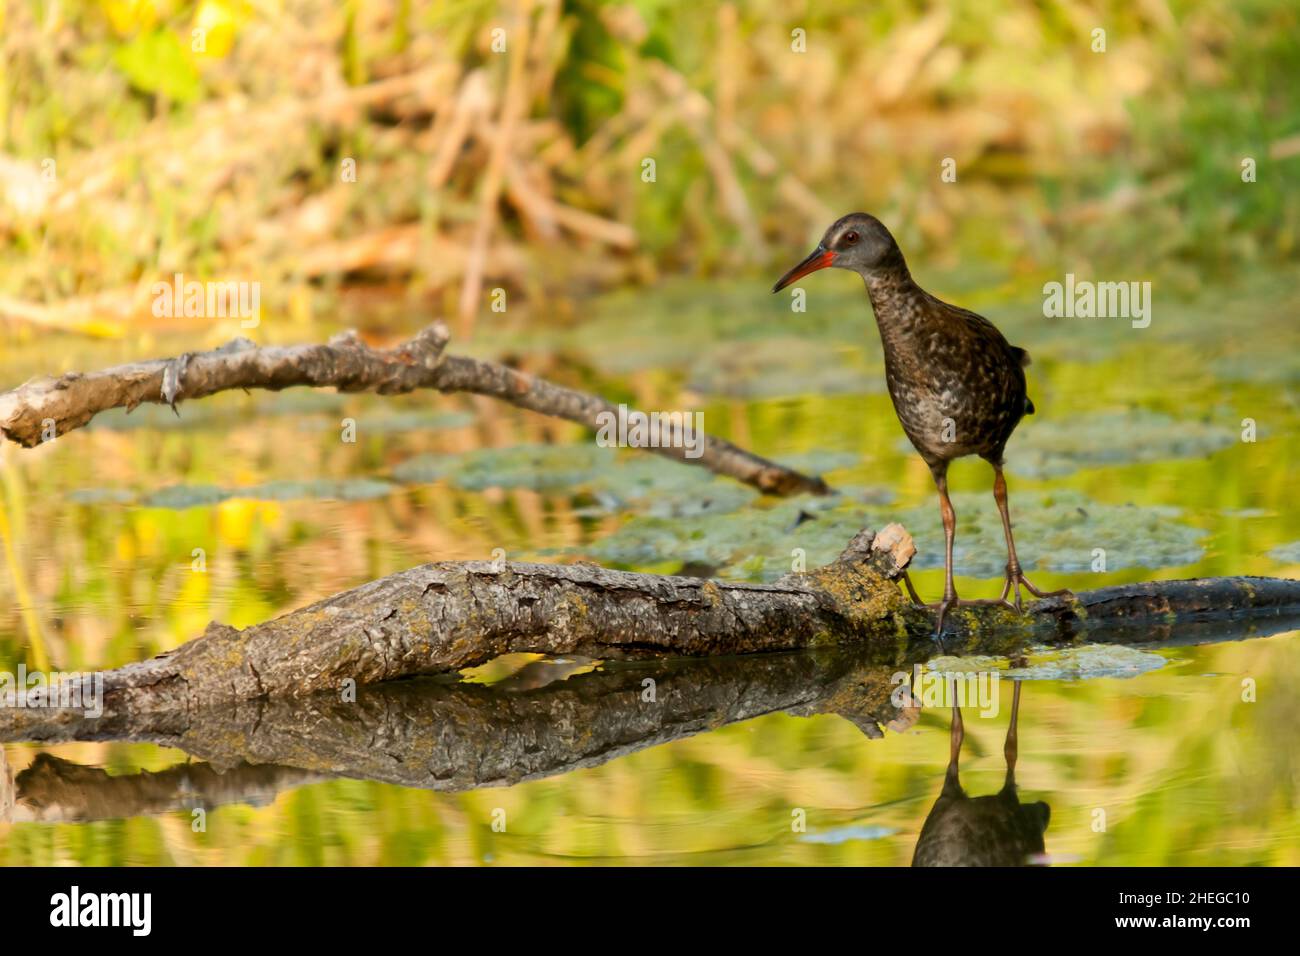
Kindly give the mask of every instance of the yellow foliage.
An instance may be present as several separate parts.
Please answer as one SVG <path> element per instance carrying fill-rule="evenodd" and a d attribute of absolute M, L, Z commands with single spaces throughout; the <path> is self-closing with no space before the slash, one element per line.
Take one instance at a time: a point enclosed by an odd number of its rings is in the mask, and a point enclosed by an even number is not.
<path fill-rule="evenodd" d="M 191 48 L 197 58 L 209 58 L 218 59 L 226 57 L 230 52 L 238 29 L 248 20 L 249 12 L 245 4 L 223 2 L 219 0 L 205 0 L 198 7 L 193 18 L 192 27 L 194 31 L 203 31 L 204 47 L 201 51 Z"/>
<path fill-rule="evenodd" d="M 258 525 L 278 527 L 283 518 L 283 510 L 277 503 L 247 499 L 233 498 L 222 502 L 217 506 L 218 538 L 224 546 L 240 549 L 248 547 L 254 527 Z"/>
<path fill-rule="evenodd" d="M 153 0 L 104 0 L 102 8 L 113 30 L 120 36 L 128 36 L 153 27 L 167 10 L 170 4 L 161 4 Z"/>

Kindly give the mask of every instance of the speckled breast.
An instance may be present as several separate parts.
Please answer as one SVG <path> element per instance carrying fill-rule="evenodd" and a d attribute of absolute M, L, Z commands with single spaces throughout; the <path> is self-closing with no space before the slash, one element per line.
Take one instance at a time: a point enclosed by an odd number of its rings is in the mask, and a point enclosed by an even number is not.
<path fill-rule="evenodd" d="M 982 368 L 972 374 L 970 370 L 948 370 L 931 367 L 922 375 L 902 375 L 887 356 L 886 381 L 898 417 L 909 440 L 928 463 L 942 462 L 973 454 L 998 455 L 1023 415 L 1024 403 L 1023 387 L 1018 388 L 1005 371 Z"/>

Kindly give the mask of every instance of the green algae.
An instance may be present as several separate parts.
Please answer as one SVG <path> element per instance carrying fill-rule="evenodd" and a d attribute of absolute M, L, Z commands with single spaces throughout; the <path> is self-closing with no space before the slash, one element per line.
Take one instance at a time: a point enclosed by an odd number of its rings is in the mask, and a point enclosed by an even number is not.
<path fill-rule="evenodd" d="M 636 516 L 610 535 L 583 550 L 594 559 L 629 567 L 671 559 L 719 566 L 721 578 L 767 582 L 799 567 L 810 569 L 833 561 L 857 531 L 898 521 L 913 535 L 919 550 L 911 565 L 919 569 L 943 567 L 943 536 L 937 505 L 928 503 L 898 510 L 847 496 L 842 498 L 800 499 L 757 505 L 723 513 L 669 518 Z M 1012 498 L 1019 554 L 1026 569 L 1041 567 L 1062 571 L 1089 571 L 1099 562 L 1098 548 L 1104 552 L 1105 571 L 1191 564 L 1201 556 L 1203 531 L 1177 521 L 1178 508 L 1100 504 L 1075 491 L 1054 492 L 1022 492 Z M 959 574 L 993 577 L 1002 575 L 1006 558 L 1002 526 L 991 496 L 961 493 L 952 496 L 959 523 L 953 559 Z"/>
<path fill-rule="evenodd" d="M 729 479 L 719 478 L 702 467 L 690 467 L 644 452 L 623 452 L 590 444 L 573 445 L 534 445 L 484 449 L 444 456 L 428 454 L 414 457 L 392 468 L 395 481 L 413 484 L 443 481 L 469 491 L 518 488 L 572 492 L 591 496 L 595 502 L 587 510 L 606 512 L 638 509 L 664 518 L 733 511 L 758 498 L 758 491 Z"/>
<path fill-rule="evenodd" d="M 592 445 L 524 445 L 501 448 L 487 448 L 450 456 L 424 455 L 402 462 L 393 469 L 393 476 L 398 482 L 423 483 L 445 479 L 463 489 L 475 491 L 491 488 L 527 488 L 536 490 L 583 487 L 597 476 L 604 462 L 614 457 L 612 450 Z"/>
<path fill-rule="evenodd" d="M 1035 479 L 1048 479 L 1068 475 L 1083 469 L 1120 466 L 1208 456 L 1241 443 L 1241 416 L 1221 411 L 1218 415 L 1178 418 L 1148 409 L 1134 408 L 1125 411 L 1070 415 L 1065 426 L 1049 420 L 1025 419 L 1009 441 L 1005 457 L 1007 474 Z M 911 445 L 903 436 L 894 443 L 900 453 L 915 453 Z M 1259 437 L 1267 437 L 1268 429 L 1260 428 Z"/>
<path fill-rule="evenodd" d="M 1104 678 L 1132 678 L 1165 666 L 1169 662 L 1159 654 L 1123 645 L 1086 645 L 1029 655 L 1028 665 L 1008 669 L 1007 676 L 1024 680 L 1057 681 L 1077 681 Z"/>
<path fill-rule="evenodd" d="M 393 485 L 382 480 L 358 479 L 319 479 L 295 481 L 280 480 L 239 487 L 222 487 L 204 484 L 180 484 L 167 487 L 139 497 L 134 503 L 142 507 L 182 510 L 188 508 L 209 506 L 231 499 L 244 499 L 269 501 L 320 500 L 331 499 L 359 501 L 385 497 L 393 491 Z"/>
<path fill-rule="evenodd" d="M 1024 655 L 1027 662 L 1013 667 L 1006 657 L 986 655 L 942 655 L 931 659 L 924 667 L 928 673 L 964 673 L 995 672 L 1003 679 L 1035 681 L 1078 681 L 1108 678 L 1132 678 L 1163 667 L 1169 662 L 1159 654 L 1125 645 L 1086 644 L 1067 648 L 1037 648 Z"/>
<path fill-rule="evenodd" d="M 1285 564 L 1300 564 L 1300 541 L 1296 541 L 1275 548 L 1268 552 L 1268 556 L 1273 560 Z"/>
<path fill-rule="evenodd" d="M 629 567 L 668 560 L 718 566 L 720 578 L 768 582 L 792 570 L 810 570 L 834 559 L 856 532 L 866 525 L 867 512 L 864 506 L 835 499 L 799 499 L 753 506 L 729 512 L 664 517 L 657 515 L 636 516 L 610 535 L 583 550 L 597 561 Z"/>
<path fill-rule="evenodd" d="M 1206 418 L 1178 418 L 1145 409 L 1132 409 L 1122 412 L 1071 416 L 1067 428 L 1021 426 L 1012 437 L 1006 455 L 1008 471 L 1031 478 L 1046 478 L 1069 474 L 1080 469 L 1204 456 L 1240 443 L 1240 417 L 1223 416 L 1217 420 Z"/>
<path fill-rule="evenodd" d="M 772 339 L 739 343 L 724 351 L 695 359 L 687 372 L 686 386 L 701 393 L 741 398 L 761 398 L 815 394 L 866 394 L 884 391 L 883 369 L 857 344 L 777 337 Z"/>

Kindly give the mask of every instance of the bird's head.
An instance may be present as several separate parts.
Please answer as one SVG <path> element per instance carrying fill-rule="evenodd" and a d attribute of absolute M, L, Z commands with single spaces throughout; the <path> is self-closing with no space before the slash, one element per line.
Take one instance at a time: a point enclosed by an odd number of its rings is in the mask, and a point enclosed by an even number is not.
<path fill-rule="evenodd" d="M 815 250 L 781 277 L 772 289 L 775 294 L 799 279 L 815 271 L 831 267 L 854 271 L 866 278 L 883 269 L 890 268 L 902 261 L 897 244 L 887 228 L 876 218 L 870 214 L 858 212 L 843 216 L 828 228 Z"/>

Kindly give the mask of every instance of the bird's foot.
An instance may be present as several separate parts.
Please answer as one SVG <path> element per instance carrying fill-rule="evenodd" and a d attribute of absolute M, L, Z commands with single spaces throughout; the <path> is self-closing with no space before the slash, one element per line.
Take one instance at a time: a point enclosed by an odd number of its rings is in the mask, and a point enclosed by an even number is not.
<path fill-rule="evenodd" d="M 1026 577 L 1021 569 L 1017 567 L 1009 567 L 1001 596 L 997 599 L 987 603 L 999 603 L 1020 613 L 1024 612 L 1021 590 L 1022 585 L 1034 598 L 1041 599 L 1055 597 L 1073 597 L 1073 592 L 1068 589 L 1061 589 L 1053 591 L 1043 591 L 1034 586 Z M 1007 597 L 1014 590 L 1014 605 Z"/>
<path fill-rule="evenodd" d="M 942 653 L 947 653 L 943 640 L 945 622 L 948 612 L 952 609 L 986 603 L 980 600 L 965 600 L 958 598 L 955 592 L 950 592 L 940 601 L 927 606 L 937 611 L 935 632 L 933 638 Z"/>
<path fill-rule="evenodd" d="M 946 612 L 949 608 L 961 606 L 976 606 L 1002 604 L 1009 606 L 1011 604 L 1002 598 L 996 599 L 960 599 L 954 595 L 949 599 L 932 602 L 925 602 L 916 591 L 910 580 L 904 571 L 903 579 L 913 607 L 926 610 Z"/>
<path fill-rule="evenodd" d="M 954 592 L 946 594 L 944 598 L 936 602 L 926 602 L 921 599 L 905 570 L 902 577 L 913 607 L 937 612 L 935 631 L 932 638 L 942 653 L 947 653 L 943 640 L 944 625 L 947 614 L 950 609 L 965 606 L 992 603 L 987 601 L 977 600 L 961 600 Z"/>
<path fill-rule="evenodd" d="M 940 654 L 946 654 L 946 647 L 943 640 L 943 635 L 944 619 L 949 605 L 945 602 L 938 602 L 938 612 L 935 630 L 932 636 L 932 640 L 937 646 Z"/>
<path fill-rule="evenodd" d="M 1007 598 L 1012 586 L 1012 579 L 1008 578 L 1000 597 L 993 599 L 962 599 L 953 593 L 936 602 L 926 602 L 921 599 L 905 571 L 903 581 L 910 598 L 913 607 L 937 612 L 936 617 L 936 626 L 933 639 L 943 653 L 947 653 L 943 641 L 944 624 L 949 610 L 961 607 L 990 606 L 1000 606 L 1016 610 L 1020 609 L 1018 604 L 1013 604 Z M 1069 594 L 1069 591 L 1039 592 L 1024 578 L 1023 574 L 1018 574 L 1017 601 L 1019 602 L 1018 585 L 1022 584 L 1037 596 L 1046 597 Z"/>

